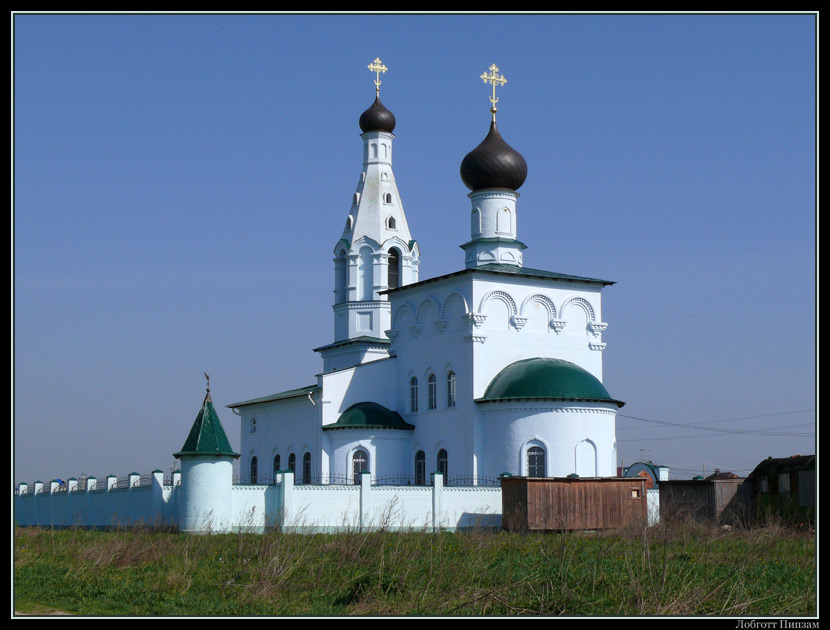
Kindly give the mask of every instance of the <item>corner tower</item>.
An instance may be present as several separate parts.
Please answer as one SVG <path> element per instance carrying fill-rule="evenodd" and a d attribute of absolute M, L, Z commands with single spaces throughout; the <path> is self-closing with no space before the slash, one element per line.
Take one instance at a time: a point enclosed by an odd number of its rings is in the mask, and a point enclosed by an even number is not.
<path fill-rule="evenodd" d="M 387 296 L 381 292 L 418 281 L 419 250 L 410 233 L 392 168 L 392 148 L 396 118 L 381 102 L 379 94 L 380 83 L 379 75 L 388 69 L 377 59 L 367 67 L 376 74 L 374 104 L 361 114 L 359 122 L 363 144 L 363 166 L 341 236 L 334 249 L 335 282 L 334 297 L 334 343 L 316 350 L 323 356 L 325 372 L 388 356 L 389 340 L 384 332 L 391 327 L 391 311 Z"/>
<path fill-rule="evenodd" d="M 225 532 L 233 529 L 232 505 L 233 461 L 241 456 L 232 449 L 210 396 L 209 377 L 206 373 L 207 382 L 206 395 L 188 436 L 180 451 L 172 455 L 181 461 L 182 478 L 181 495 L 179 506 L 179 524 L 181 531 L 193 533 Z"/>
<path fill-rule="evenodd" d="M 503 140 L 496 125 L 496 86 L 505 84 L 506 80 L 494 63 L 480 78 L 494 87 L 490 98 L 492 118 L 489 131 L 484 140 L 463 159 L 460 169 L 462 182 L 472 191 L 468 196 L 472 202 L 471 217 L 471 240 L 460 247 L 465 250 L 465 268 L 472 268 L 489 264 L 504 264 L 519 267 L 523 264 L 522 255 L 525 245 L 517 240 L 517 222 L 516 203 L 519 195 L 516 191 L 525 181 L 527 174 L 527 165 L 523 157 Z"/>

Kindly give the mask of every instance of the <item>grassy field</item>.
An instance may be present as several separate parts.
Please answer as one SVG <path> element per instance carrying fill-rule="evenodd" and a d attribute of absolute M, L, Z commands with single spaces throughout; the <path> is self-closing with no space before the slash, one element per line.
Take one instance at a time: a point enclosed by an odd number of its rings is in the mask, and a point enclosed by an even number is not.
<path fill-rule="evenodd" d="M 692 524 L 633 531 L 532 534 L 487 533 L 441 534 L 378 532 L 328 535 L 250 534 L 198 536 L 142 531 L 103 532 L 17 528 L 14 533 L 14 577 L 15 611 L 26 614 L 49 614 L 55 611 L 84 615 L 510 615 L 628 616 L 645 615 L 791 616 L 816 615 L 816 549 L 814 533 L 777 526 L 726 531 Z"/>

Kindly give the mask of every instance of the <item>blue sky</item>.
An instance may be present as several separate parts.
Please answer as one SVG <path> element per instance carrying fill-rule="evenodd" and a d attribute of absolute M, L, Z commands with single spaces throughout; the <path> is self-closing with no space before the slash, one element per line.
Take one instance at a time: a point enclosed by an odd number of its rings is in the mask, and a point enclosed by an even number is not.
<path fill-rule="evenodd" d="M 60 15 L 18 14 L 13 20 L 13 477 L 16 482 L 170 469 L 204 397 L 204 372 L 211 374 L 211 394 L 234 447 L 239 445 L 239 421 L 226 404 L 313 383 L 322 363 L 311 349 L 333 341 L 333 248 L 339 237 L 362 166 L 358 118 L 375 97 L 369 63 L 379 56 L 390 70 L 380 77 L 382 101 L 397 116 L 394 171 L 410 228 L 420 247 L 422 280 L 463 268 L 461 245 L 469 239 L 467 190 L 459 178 L 459 162 L 484 138 L 489 124 L 489 88 L 478 77 L 494 62 L 509 81 L 499 92 L 499 132 L 528 162 L 528 179 L 520 191 L 518 229 L 528 267 L 615 280 L 603 295 L 605 385 L 614 397 L 627 402 L 618 420 L 619 457 L 624 464 L 645 457 L 670 466 L 677 479 L 718 468 L 746 474 L 764 457 L 816 452 L 816 15 Z"/>

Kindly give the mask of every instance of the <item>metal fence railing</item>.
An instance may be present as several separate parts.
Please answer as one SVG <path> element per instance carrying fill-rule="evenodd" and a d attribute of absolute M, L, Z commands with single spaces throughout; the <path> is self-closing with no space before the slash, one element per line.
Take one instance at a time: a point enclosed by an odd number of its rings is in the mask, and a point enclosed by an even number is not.
<path fill-rule="evenodd" d="M 296 475 L 294 481 L 295 486 L 312 485 L 360 485 L 360 475 L 316 475 L 308 476 Z M 381 475 L 371 476 L 370 483 L 374 486 L 423 486 L 428 487 L 433 485 L 432 475 L 421 477 L 402 475 Z M 470 476 L 456 476 L 445 479 L 444 487 L 474 487 L 478 486 L 493 487 L 500 487 L 500 478 L 496 477 Z M 244 475 L 236 475 L 233 481 L 234 485 L 272 485 L 276 482 L 273 476 L 258 475 L 254 478 Z"/>

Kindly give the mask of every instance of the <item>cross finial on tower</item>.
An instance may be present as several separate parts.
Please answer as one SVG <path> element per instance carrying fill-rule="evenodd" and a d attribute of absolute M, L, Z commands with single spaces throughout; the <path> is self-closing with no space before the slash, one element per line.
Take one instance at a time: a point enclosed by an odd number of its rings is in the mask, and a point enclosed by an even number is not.
<path fill-rule="evenodd" d="M 493 115 L 493 120 L 495 120 L 495 115 L 497 110 L 496 105 L 498 99 L 496 96 L 496 85 L 504 86 L 507 81 L 503 75 L 499 75 L 499 68 L 493 63 L 489 68 L 489 74 L 486 72 L 479 77 L 486 83 L 490 83 L 492 86 L 492 96 L 490 97 L 491 105 L 491 111 Z"/>
<path fill-rule="evenodd" d="M 376 93 L 379 94 L 379 89 L 381 82 L 379 79 L 379 74 L 386 72 L 388 68 L 384 65 L 378 57 L 367 67 L 371 71 L 376 73 L 376 78 L 374 82 L 376 87 Z"/>
<path fill-rule="evenodd" d="M 204 375 L 206 379 L 207 383 L 207 385 L 206 389 L 209 394 L 210 388 L 210 375 L 208 375 L 205 371 Z"/>

